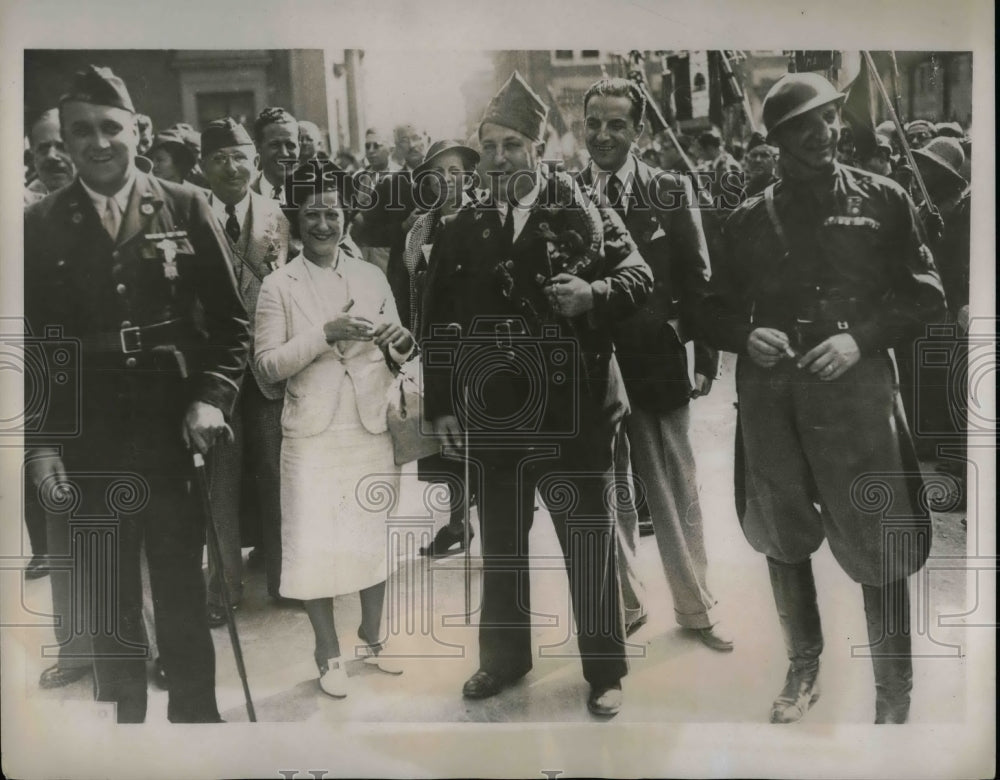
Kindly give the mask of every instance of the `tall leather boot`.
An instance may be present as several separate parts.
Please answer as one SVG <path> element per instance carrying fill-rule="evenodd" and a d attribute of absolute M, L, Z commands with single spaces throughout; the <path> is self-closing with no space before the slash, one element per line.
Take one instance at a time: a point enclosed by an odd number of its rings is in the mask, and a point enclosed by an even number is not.
<path fill-rule="evenodd" d="M 770 723 L 791 723 L 800 720 L 820 696 L 819 675 L 819 658 L 823 648 L 823 640 L 817 603 L 815 585 L 810 560 L 793 564 L 787 564 L 768 558 L 769 573 L 776 606 L 783 632 L 790 665 L 782 691 L 771 706 Z"/>
<path fill-rule="evenodd" d="M 876 724 L 902 724 L 907 722 L 909 711 L 913 677 L 911 647 L 909 594 L 907 580 L 901 579 L 883 586 L 862 585 L 876 689 Z"/>

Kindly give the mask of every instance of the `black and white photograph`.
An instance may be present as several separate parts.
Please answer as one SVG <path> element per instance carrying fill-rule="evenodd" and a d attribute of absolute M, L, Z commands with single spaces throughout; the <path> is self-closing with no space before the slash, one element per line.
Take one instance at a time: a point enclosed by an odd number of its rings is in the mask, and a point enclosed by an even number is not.
<path fill-rule="evenodd" d="M 173 3 L 149 8 L 107 0 L 81 5 L 3 1 L 0 365 L 3 773 L 11 778 L 602 777 L 977 778 L 995 775 L 996 411 L 994 9 L 988 2 L 532 3 Z"/>

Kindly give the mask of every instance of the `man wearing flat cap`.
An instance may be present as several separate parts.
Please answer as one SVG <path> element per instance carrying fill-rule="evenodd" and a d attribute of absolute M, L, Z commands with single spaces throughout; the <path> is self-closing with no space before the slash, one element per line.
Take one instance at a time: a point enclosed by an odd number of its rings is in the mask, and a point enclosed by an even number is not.
<path fill-rule="evenodd" d="M 143 722 L 146 712 L 146 642 L 141 615 L 140 550 L 144 545 L 149 565 L 160 659 L 170 680 L 168 718 L 173 722 L 217 722 L 214 649 L 205 614 L 205 589 L 201 568 L 206 525 L 192 484 L 192 450 L 204 453 L 230 433 L 227 424 L 243 376 L 249 343 L 246 314 L 235 285 L 232 256 L 220 227 L 202 194 L 137 171 L 134 162 L 138 140 L 135 111 L 124 83 L 108 69 L 91 66 L 77 74 L 59 105 L 62 133 L 79 175 L 73 183 L 29 208 L 25 214 L 25 314 L 33 334 L 55 334 L 78 348 L 74 393 L 53 393 L 47 406 L 29 417 L 29 470 L 62 534 L 72 534 L 74 580 L 85 588 L 77 600 L 100 593 L 89 629 L 97 700 L 116 703 L 118 722 Z M 61 618 L 77 623 L 75 610 L 68 606 Z"/>
<path fill-rule="evenodd" d="M 820 696 L 819 673 L 823 638 L 810 557 L 826 539 L 839 565 L 861 586 L 876 687 L 875 723 L 905 723 L 909 714 L 912 673 L 907 577 L 921 568 L 930 550 L 930 518 L 920 502 L 920 471 L 899 402 L 889 350 L 942 316 L 945 295 L 909 196 L 891 180 L 838 164 L 835 157 L 841 127 L 840 108 L 844 95 L 818 73 L 784 75 L 767 94 L 762 107 L 768 142 L 780 148 L 780 180 L 736 208 L 725 224 L 725 252 L 714 264 L 711 293 L 701 309 L 703 333 L 719 348 L 739 354 L 736 373 L 739 408 L 737 427 L 736 504 L 745 537 L 765 557 L 789 662 L 785 684 L 770 710 L 771 723 L 799 721 Z"/>
<path fill-rule="evenodd" d="M 536 487 L 549 511 L 565 555 L 583 672 L 591 688 L 587 707 L 597 716 L 613 716 L 621 708 L 621 680 L 627 671 L 614 527 L 614 446 L 627 403 L 611 339 L 611 323 L 633 312 L 651 291 L 652 276 L 616 214 L 588 203 L 571 177 L 539 166 L 548 109 L 516 71 L 490 102 L 479 128 L 482 166 L 492 194 L 464 208 L 442 230 L 432 249 L 423 323 L 426 415 L 448 447 L 463 447 L 465 438 L 479 497 L 484 565 L 479 644 L 480 668 L 463 686 L 465 698 L 493 697 L 531 671 L 532 655 L 528 541 Z"/>
<path fill-rule="evenodd" d="M 281 557 L 280 505 L 279 483 L 281 434 L 280 422 L 284 395 L 283 383 L 270 383 L 256 372 L 251 361 L 232 414 L 233 445 L 212 450 L 210 461 L 212 510 L 218 530 L 226 585 L 233 605 L 242 600 L 241 514 L 259 519 L 269 596 L 279 600 Z M 247 129 L 230 117 L 209 122 L 201 134 L 201 167 L 210 186 L 209 206 L 232 251 L 234 276 L 249 319 L 252 345 L 257 300 L 264 277 L 285 263 L 288 251 L 288 224 L 277 202 L 250 189 L 250 184 L 258 163 L 257 151 Z M 209 559 L 208 612 L 211 627 L 224 625 L 226 617 L 221 596 L 222 574 Z"/>

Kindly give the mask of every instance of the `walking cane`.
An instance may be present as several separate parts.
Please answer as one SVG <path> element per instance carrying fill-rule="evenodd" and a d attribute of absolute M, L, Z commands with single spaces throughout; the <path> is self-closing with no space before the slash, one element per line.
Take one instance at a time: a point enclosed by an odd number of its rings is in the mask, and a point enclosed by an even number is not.
<path fill-rule="evenodd" d="M 207 543 L 210 556 L 219 575 L 221 595 L 234 656 L 238 672 L 241 678 L 247 711 L 250 722 L 257 722 L 248 682 L 241 646 L 236 626 L 234 614 L 224 573 L 221 551 L 210 503 L 209 485 L 206 472 L 204 458 L 201 453 L 194 452 L 193 459 L 207 532 Z"/>
<path fill-rule="evenodd" d="M 465 625 L 471 625 L 471 555 L 470 551 L 471 537 L 470 462 L 468 421 L 469 417 L 468 400 L 468 386 L 466 385 L 463 390 L 464 395 L 465 423 L 463 427 L 464 483 L 464 575 Z"/>

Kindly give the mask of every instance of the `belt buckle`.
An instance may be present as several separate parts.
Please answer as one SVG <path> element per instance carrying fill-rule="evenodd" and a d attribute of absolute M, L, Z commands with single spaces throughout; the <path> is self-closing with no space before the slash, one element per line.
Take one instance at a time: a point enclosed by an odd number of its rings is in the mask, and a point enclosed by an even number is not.
<path fill-rule="evenodd" d="M 120 342 L 123 354 L 134 354 L 142 351 L 142 345 L 141 328 L 135 326 L 124 328 L 120 329 Z"/>

